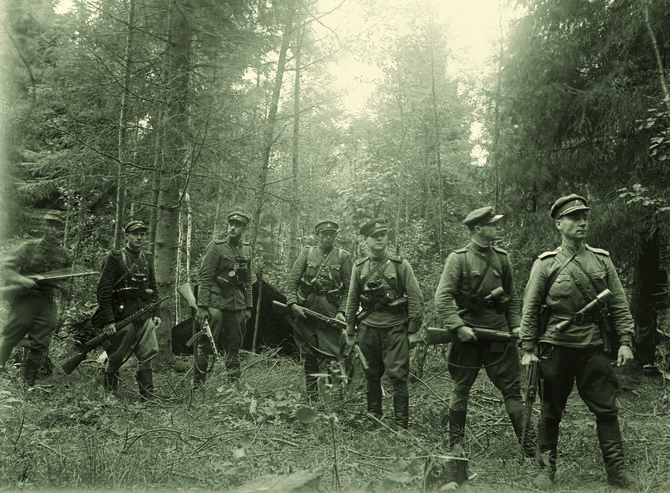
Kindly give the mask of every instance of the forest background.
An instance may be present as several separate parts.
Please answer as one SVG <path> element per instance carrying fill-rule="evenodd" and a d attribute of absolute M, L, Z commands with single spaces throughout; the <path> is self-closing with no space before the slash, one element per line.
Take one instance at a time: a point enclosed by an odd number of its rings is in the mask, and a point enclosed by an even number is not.
<path fill-rule="evenodd" d="M 106 252 L 123 244 L 122 226 L 133 218 L 148 222 L 161 292 L 171 295 L 181 283 L 195 280 L 203 249 L 212 237 L 225 232 L 227 213 L 240 209 L 253 217 L 247 236 L 254 249 L 255 274 L 281 290 L 301 246 L 312 243 L 315 222 L 328 217 L 340 223 L 339 244 L 358 258 L 365 255 L 357 229 L 367 219 L 383 216 L 392 224 L 392 249 L 412 263 L 426 298 L 425 325 L 437 325 L 432 299 L 446 254 L 468 242 L 462 220 L 470 210 L 490 204 L 505 216 L 502 246 L 511 254 L 520 293 L 536 256 L 560 241 L 547 212 L 556 197 L 574 192 L 585 196 L 593 208 L 589 244 L 609 250 L 630 298 L 636 322 L 651 309 L 668 307 L 670 159 L 670 100 L 667 83 L 670 48 L 670 0 L 530 0 L 469 3 L 482 11 L 495 5 L 498 22 L 486 35 L 492 54 L 472 70 L 462 69 L 475 57 L 453 39 L 463 27 L 444 13 L 462 9 L 462 1 L 355 0 L 95 0 L 64 2 L 45 0 L 10 0 L 2 3 L 0 106 L 0 246 L 3 253 L 37 232 L 38 219 L 47 208 L 66 212 L 65 242 L 78 266 L 99 270 Z M 13 391 L 1 391 L 2 409 L 14 408 L 3 423 L 5 459 L 0 468 L 3 484 L 108 487 L 198 485 L 207 488 L 229 486 L 260 471 L 292 470 L 286 461 L 241 469 L 204 454 L 219 442 L 265 440 L 255 461 L 274 448 L 294 461 L 307 449 L 310 461 L 330 461 L 328 431 L 334 420 L 310 436 L 287 416 L 300 405 L 296 362 L 271 361 L 260 355 L 247 364 L 264 371 L 248 377 L 257 393 L 244 392 L 205 408 L 152 411 L 90 400 L 96 386 L 87 375 L 61 380 L 52 398 L 16 405 Z M 634 436 L 636 464 L 654 485 L 651 471 L 663 471 L 661 484 L 667 486 L 667 395 L 653 388 L 646 399 L 629 385 L 627 437 Z M 359 430 L 347 428 L 349 485 L 361 485 L 362 447 L 370 457 L 425 453 L 410 436 L 406 451 L 386 435 L 363 441 Z M 64 328 L 85 316 L 95 302 L 95 278 L 79 279 L 58 303 Z M 439 423 L 434 392 L 412 390 L 412 429 L 432 441 Z M 600 460 L 588 419 L 572 420 L 570 453 L 589 459 L 573 467 L 596 470 Z M 502 434 L 481 460 L 492 460 L 488 476 L 516 484 L 520 469 L 512 462 L 499 469 L 510 444 Z M 472 434 L 486 438 L 501 423 L 486 389 L 478 396 L 487 412 Z M 189 316 L 175 294 L 161 309 L 167 327 Z M 170 330 L 161 331 L 161 362 L 171 366 Z M 591 472 L 568 470 L 563 478 L 581 487 Z M 171 372 L 164 372 L 160 386 L 174 388 L 184 384 Z M 346 66 L 358 76 L 344 85 L 336 72 Z M 385 468 L 369 458 L 369 469 L 378 475 Z M 443 362 L 427 362 L 439 378 Z M 193 424 L 212 421 L 206 433 Z M 365 88 L 364 97 L 355 99 L 356 88 Z"/>
<path fill-rule="evenodd" d="M 359 224 L 382 215 L 392 224 L 394 250 L 411 261 L 426 295 L 428 320 L 433 312 L 431 300 L 446 254 L 468 241 L 462 219 L 470 210 L 490 204 L 505 216 L 503 245 L 511 254 L 521 292 L 536 254 L 555 247 L 558 239 L 547 211 L 558 195 L 583 194 L 594 208 L 589 243 L 609 250 L 630 293 L 634 315 L 639 303 L 657 305 L 667 299 L 669 189 L 670 103 L 666 79 L 670 44 L 670 3 L 665 0 L 526 1 L 497 3 L 498 31 L 485 35 L 493 53 L 474 72 L 461 69 L 472 53 L 457 48 L 452 35 L 460 28 L 443 13 L 458 10 L 457 2 L 258 0 L 104 0 L 88 1 L 14 0 L 5 2 L 2 69 L 2 238 L 28 237 L 39 209 L 59 209 L 67 212 L 66 242 L 77 264 L 98 269 L 106 251 L 123 244 L 122 226 L 132 219 L 147 221 L 160 290 L 172 294 L 175 286 L 194 278 L 205 243 L 225 230 L 226 215 L 233 210 L 246 211 L 252 218 L 247 238 L 255 250 L 255 273 L 280 289 L 301 246 L 311 243 L 314 224 L 325 217 L 341 223 L 339 244 L 360 258 Z M 370 68 L 346 88 L 336 77 L 343 61 Z M 85 286 L 64 307 L 72 311 L 95 302 L 92 288 Z M 184 317 L 175 298 L 163 304 L 163 320 L 176 322 Z M 368 91 L 355 107 L 348 98 L 358 85 Z M 169 330 L 161 342 L 163 361 L 170 356 Z"/>

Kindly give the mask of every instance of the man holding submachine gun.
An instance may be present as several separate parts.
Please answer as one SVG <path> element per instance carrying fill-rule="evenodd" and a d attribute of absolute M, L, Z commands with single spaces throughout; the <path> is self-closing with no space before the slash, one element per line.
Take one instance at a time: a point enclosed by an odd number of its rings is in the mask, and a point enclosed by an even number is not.
<path fill-rule="evenodd" d="M 295 318 L 294 326 L 296 343 L 300 349 L 304 362 L 306 392 L 309 398 L 316 399 L 318 395 L 317 380 L 316 374 L 320 373 L 320 361 L 341 359 L 340 350 L 345 319 L 346 297 L 349 287 L 352 262 L 349 252 L 334 246 L 340 226 L 333 220 L 324 220 L 315 225 L 317 245 L 303 247 L 292 268 L 287 283 L 287 304 Z M 323 317 L 310 316 L 309 313 L 317 313 Z M 339 321 L 341 325 L 337 326 L 333 321 Z"/>
<path fill-rule="evenodd" d="M 623 448 L 616 402 L 618 383 L 607 353 L 616 350 L 616 338 L 620 340 L 617 355 L 617 364 L 622 365 L 633 358 L 631 347 L 634 326 L 621 283 L 607 251 L 591 247 L 585 243 L 588 230 L 590 208 L 583 197 L 574 194 L 557 199 L 551 209 L 551 215 L 557 229 L 561 233 L 562 245 L 555 250 L 539 255 L 532 268 L 525 292 L 520 336 L 524 353 L 522 359 L 524 365 L 541 364 L 543 379 L 542 414 L 539 425 L 540 473 L 534 480 L 535 487 L 546 489 L 554 484 L 557 466 L 559 427 L 569 396 L 576 382 L 580 396 L 591 412 L 595 413 L 597 433 L 609 484 L 620 487 L 632 487 L 637 480 L 625 469 Z M 609 327 L 608 318 L 613 319 L 615 327 Z"/>
<path fill-rule="evenodd" d="M 505 407 L 524 453 L 531 458 L 535 453 L 535 435 L 523 427 L 523 403 L 521 397 L 520 368 L 518 352 L 514 340 L 520 324 L 519 303 L 516 293 L 511 263 L 506 251 L 492 245 L 499 237 L 501 215 L 496 215 L 491 207 L 485 207 L 469 213 L 463 222 L 470 229 L 471 241 L 466 247 L 451 253 L 448 257 L 435 296 L 435 303 L 439 318 L 456 341 L 450 346 L 448 354 L 448 370 L 454 382 L 448 413 L 443 421 L 443 427 L 449 426 L 449 446 L 453 453 L 461 453 L 464 440 L 469 393 L 481 368 L 485 369 L 492 382 L 502 393 Z M 500 338 L 490 337 L 489 333 L 500 333 Z"/>

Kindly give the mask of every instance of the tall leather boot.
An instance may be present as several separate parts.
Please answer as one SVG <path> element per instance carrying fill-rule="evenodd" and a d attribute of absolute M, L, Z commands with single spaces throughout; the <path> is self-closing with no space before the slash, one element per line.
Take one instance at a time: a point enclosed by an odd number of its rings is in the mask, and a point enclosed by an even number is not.
<path fill-rule="evenodd" d="M 144 370 L 138 370 L 136 374 L 136 378 L 138 382 L 139 386 L 139 390 L 142 401 L 153 400 L 151 399 L 163 398 L 154 393 L 153 376 L 153 371 L 150 369 L 146 369 Z"/>
<path fill-rule="evenodd" d="M 208 359 L 207 354 L 196 347 L 194 353 L 194 358 L 193 377 L 192 388 L 198 390 L 202 390 L 205 384 L 208 365 Z"/>
<path fill-rule="evenodd" d="M 450 450 L 454 451 L 458 448 L 462 449 L 465 437 L 465 429 L 467 417 L 467 411 L 458 411 L 450 409 L 448 417 L 449 425 L 449 444 Z"/>
<path fill-rule="evenodd" d="M 607 482 L 611 485 L 622 488 L 629 488 L 636 484 L 636 478 L 630 473 L 625 471 L 623 447 L 619 424 L 617 420 L 606 422 L 597 422 L 597 433 L 607 474 Z"/>
<path fill-rule="evenodd" d="M 374 381 L 367 381 L 367 412 L 373 415 L 379 419 L 381 419 L 382 415 L 382 392 L 381 383 L 378 379 Z"/>
<path fill-rule="evenodd" d="M 317 358 L 311 355 L 305 354 L 304 365 L 306 391 L 307 397 L 312 401 L 317 401 L 319 396 L 318 389 L 318 377 L 313 375 L 320 373 L 320 366 Z"/>
<path fill-rule="evenodd" d="M 42 363 L 42 359 L 41 355 L 35 355 L 32 351 L 25 357 L 24 364 L 24 376 L 26 383 L 28 387 L 34 387 L 36 382 L 37 377 Z"/>
<path fill-rule="evenodd" d="M 550 489 L 553 485 L 555 480 L 557 459 L 557 448 L 559 432 L 559 423 L 551 422 L 547 423 L 540 417 L 539 426 L 539 438 L 538 436 L 539 448 L 538 463 L 540 470 L 539 474 L 533 479 L 533 484 L 537 489 L 544 490 Z"/>
<path fill-rule="evenodd" d="M 521 411 L 509 413 L 509 415 L 511 422 L 519 443 L 521 445 L 524 455 L 529 458 L 533 458 L 536 457 L 537 446 L 536 443 L 536 433 L 530 423 L 529 423 L 524 435 L 523 422 L 523 412 Z"/>
<path fill-rule="evenodd" d="M 409 413 L 409 396 L 403 395 L 393 395 L 393 401 L 395 418 L 395 422 L 397 426 L 404 429 L 408 429 Z"/>
<path fill-rule="evenodd" d="M 119 376 L 118 371 L 115 371 L 111 373 L 103 372 L 103 389 L 107 392 L 115 393 L 118 389 Z"/>

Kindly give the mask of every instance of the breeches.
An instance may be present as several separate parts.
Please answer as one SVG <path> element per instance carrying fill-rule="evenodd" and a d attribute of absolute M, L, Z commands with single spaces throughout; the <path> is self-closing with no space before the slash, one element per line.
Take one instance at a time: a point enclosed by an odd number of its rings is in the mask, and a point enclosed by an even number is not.
<path fill-rule="evenodd" d="M 332 328 L 325 322 L 318 320 L 307 320 L 296 318 L 295 323 L 297 327 L 295 338 L 304 359 L 314 359 L 318 356 L 324 356 L 313 349 L 316 348 L 335 357 L 339 357 L 340 351 L 342 334 L 340 330 Z"/>
<path fill-rule="evenodd" d="M 616 397 L 618 393 L 618 382 L 612 368 L 610 360 L 603 352 L 601 346 L 594 348 L 572 348 L 545 344 L 541 344 L 539 350 L 544 383 L 543 387 L 542 406 L 543 418 L 545 422 L 558 424 L 562 417 L 567 401 L 575 382 L 580 396 L 590 411 L 594 413 L 598 422 L 616 421 L 618 409 L 616 403 Z"/>
<path fill-rule="evenodd" d="M 407 329 L 407 325 L 400 325 L 382 328 L 372 327 L 362 323 L 359 328 L 358 337 L 359 346 L 369 365 L 369 369 L 364 371 L 369 386 L 377 386 L 386 371 L 393 386 L 394 395 L 401 396 L 408 396 L 408 390 L 407 383 L 409 375 L 409 349 Z"/>
<path fill-rule="evenodd" d="M 520 375 L 520 363 L 518 353 L 514 343 L 504 343 L 502 351 L 491 351 L 493 343 L 487 342 L 463 343 L 457 342 L 450 345 L 448 357 L 448 370 L 454 382 L 454 387 L 450 401 L 450 409 L 457 411 L 467 411 L 467 407 L 470 390 L 476 379 L 481 368 L 484 367 L 487 374 L 493 384 L 502 394 L 506 410 L 509 414 L 522 410 Z"/>
<path fill-rule="evenodd" d="M 222 350 L 231 353 L 238 353 L 242 346 L 244 337 L 246 330 L 246 318 L 243 310 L 225 310 L 209 307 L 208 310 L 211 317 L 210 326 L 214 340 L 218 350 Z M 198 341 L 198 351 L 202 354 L 211 354 L 212 352 L 208 337 L 201 337 Z"/>
<path fill-rule="evenodd" d="M 125 337 L 121 340 L 113 340 L 107 349 L 108 359 L 107 361 L 106 372 L 114 371 L 118 369 L 129 355 L 129 351 L 132 351 L 138 361 L 137 370 L 151 369 L 151 361 L 158 353 L 158 344 L 155 327 L 151 318 L 145 321 L 134 321 L 132 327 L 128 327 Z M 134 332 L 134 336 L 132 341 L 128 340 Z"/>
<path fill-rule="evenodd" d="M 28 295 L 17 296 L 11 303 L 9 317 L 0 341 L 0 366 L 4 366 L 10 355 L 13 348 L 27 335 L 30 342 L 31 353 L 35 358 L 40 357 L 48 349 L 52 332 L 56 325 L 56 319 L 53 307 L 53 296 L 31 291 Z"/>

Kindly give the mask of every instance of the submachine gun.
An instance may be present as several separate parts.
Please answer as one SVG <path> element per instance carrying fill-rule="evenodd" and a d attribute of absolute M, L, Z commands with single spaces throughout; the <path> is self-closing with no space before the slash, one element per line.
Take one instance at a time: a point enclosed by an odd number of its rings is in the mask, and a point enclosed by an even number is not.
<path fill-rule="evenodd" d="M 331 318 L 309 309 L 301 307 L 307 316 L 328 323 L 331 327 L 346 331 L 346 323 L 334 318 Z M 369 369 L 368 363 L 357 342 L 348 352 L 353 350 L 355 355 L 361 363 L 361 366 L 365 369 Z M 273 300 L 273 306 L 279 308 L 282 312 L 287 313 L 289 312 L 289 308 L 287 305 L 276 300 Z M 349 356 L 349 354 L 345 354 L 345 356 Z"/>
<path fill-rule="evenodd" d="M 104 332 L 85 343 L 81 348 L 79 352 L 60 365 L 66 375 L 71 374 L 78 365 L 85 360 L 88 353 L 93 349 L 102 345 L 107 346 L 107 340 L 111 337 L 113 337 L 117 334 L 110 336 Z M 115 324 L 116 331 L 118 332 L 145 314 L 151 311 L 168 298 L 167 295 L 154 303 L 147 305 L 130 316 Z"/>
<path fill-rule="evenodd" d="M 195 334 L 187 341 L 186 345 L 189 347 L 202 336 L 206 336 L 210 344 L 214 361 L 218 360 L 218 353 L 209 322 L 205 320 L 202 325 L 202 329 Z M 190 284 L 186 283 L 178 287 L 177 291 L 193 310 L 197 311 L 198 308 L 196 299 Z"/>

